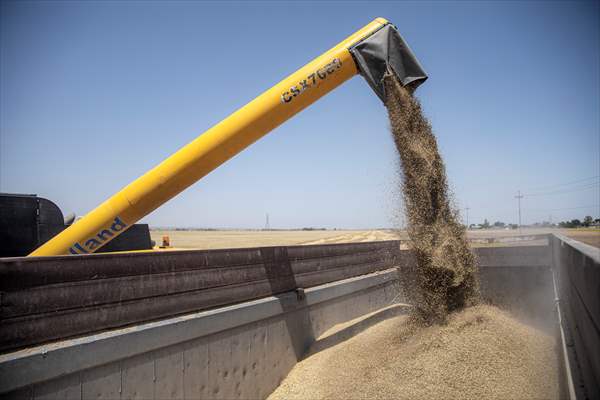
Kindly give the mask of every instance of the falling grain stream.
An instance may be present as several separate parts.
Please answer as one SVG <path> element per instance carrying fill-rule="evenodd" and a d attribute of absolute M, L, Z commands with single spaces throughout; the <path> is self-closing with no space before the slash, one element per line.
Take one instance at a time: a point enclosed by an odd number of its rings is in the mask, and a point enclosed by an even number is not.
<path fill-rule="evenodd" d="M 402 189 L 407 217 L 410 246 L 415 254 L 415 264 L 404 279 L 403 285 L 412 305 L 410 315 L 400 315 L 380 322 L 350 338 L 328 347 L 319 346 L 322 341 L 331 341 L 339 327 L 323 334 L 269 399 L 350 399 L 481 398 L 492 399 L 557 398 L 559 393 L 557 361 L 554 338 L 517 320 L 507 312 L 492 306 L 481 304 L 475 255 L 469 249 L 465 231 L 450 198 L 444 164 L 431 128 L 410 88 L 404 88 L 392 74 L 384 77 L 385 97 L 392 133 L 402 168 Z"/>

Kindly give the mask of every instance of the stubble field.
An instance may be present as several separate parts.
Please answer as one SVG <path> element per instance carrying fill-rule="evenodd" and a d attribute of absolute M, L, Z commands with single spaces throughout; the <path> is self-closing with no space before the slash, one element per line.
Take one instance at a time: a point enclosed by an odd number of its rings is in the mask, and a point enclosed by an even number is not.
<path fill-rule="evenodd" d="M 170 238 L 171 245 L 175 248 L 186 249 L 207 249 L 236 248 L 287 245 L 303 245 L 364 242 L 386 240 L 409 240 L 406 231 L 381 230 L 329 230 L 325 231 L 281 230 L 266 231 L 258 230 L 225 230 L 201 231 L 151 230 L 151 238 L 158 244 L 162 243 L 162 237 L 166 235 Z M 510 237 L 519 236 L 519 230 L 472 230 L 467 233 L 472 245 L 478 247 L 485 246 L 534 244 L 545 244 L 538 241 L 512 241 Z M 531 235 L 557 232 L 600 248 L 600 230 L 571 230 L 523 229 L 522 235 Z M 494 239 L 488 243 L 487 238 Z"/>
<path fill-rule="evenodd" d="M 158 244 L 162 243 L 162 236 L 169 236 L 171 247 L 186 249 L 209 249 L 272 246 L 280 246 L 337 243 L 354 242 L 361 242 L 396 239 L 398 236 L 391 231 L 377 230 L 320 231 L 286 230 L 265 231 L 259 230 L 231 230 L 197 231 L 151 230 L 151 238 Z"/>

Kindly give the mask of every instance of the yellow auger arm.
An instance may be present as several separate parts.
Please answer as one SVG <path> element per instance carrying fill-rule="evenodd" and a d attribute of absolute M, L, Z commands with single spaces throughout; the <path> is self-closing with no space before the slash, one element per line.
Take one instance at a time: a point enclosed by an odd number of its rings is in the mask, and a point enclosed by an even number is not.
<path fill-rule="evenodd" d="M 381 99 L 384 95 L 382 81 L 385 72 L 395 73 L 403 85 L 417 86 L 428 77 L 394 26 L 382 18 L 378 18 L 277 84 L 232 114 L 127 186 L 52 239 L 32 252 L 29 256 L 43 256 L 92 253 L 124 231 L 139 220 L 266 134 L 359 72 Z"/>

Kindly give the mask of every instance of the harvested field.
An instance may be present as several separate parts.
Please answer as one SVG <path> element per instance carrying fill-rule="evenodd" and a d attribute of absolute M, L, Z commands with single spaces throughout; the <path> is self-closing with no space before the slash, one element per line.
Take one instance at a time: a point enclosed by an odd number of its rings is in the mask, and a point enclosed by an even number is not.
<path fill-rule="evenodd" d="M 600 248 L 600 229 L 566 229 L 559 232 L 571 238 L 582 242 L 590 245 L 596 247 Z"/>
<path fill-rule="evenodd" d="M 374 316 L 366 316 L 328 331 L 313 345 L 310 355 L 298 363 L 269 399 L 387 399 L 448 398 L 505 399 L 558 398 L 559 393 L 557 360 L 554 348 L 554 338 L 519 322 L 505 312 L 490 306 L 475 306 L 449 316 L 447 325 L 435 325 L 427 327 L 414 327 L 405 315 L 396 316 L 372 326 L 353 337 L 348 338 L 347 331 Z"/>
<path fill-rule="evenodd" d="M 392 231 L 373 230 L 367 231 L 335 231 L 331 230 L 325 231 L 304 231 L 300 230 L 280 231 L 256 231 L 232 230 L 210 231 L 186 231 L 164 230 L 151 230 L 151 237 L 157 244 L 161 243 L 163 235 L 169 235 L 172 246 L 176 248 L 196 249 L 242 248 L 246 247 L 277 246 L 308 244 L 320 244 L 390 240 L 398 238 Z"/>
<path fill-rule="evenodd" d="M 242 230 L 212 230 L 208 231 L 193 230 L 185 231 L 184 230 L 151 230 L 151 237 L 157 244 L 161 243 L 162 235 L 169 235 L 172 247 L 184 249 L 207 249 L 234 248 L 287 245 L 302 245 L 348 243 L 388 240 L 408 240 L 408 235 L 406 231 L 385 230 L 341 230 L 313 231 L 291 230 L 262 231 Z M 535 240 L 519 241 L 510 240 L 510 237 L 519 235 L 517 230 L 480 230 L 478 231 L 468 231 L 467 236 L 472 247 L 531 245 L 545 245 L 546 241 Z M 544 230 L 523 229 L 522 235 L 545 234 L 553 231 L 548 229 Z M 600 232 L 596 232 L 596 236 L 592 233 L 590 239 L 600 238 Z M 570 231 L 559 231 L 569 237 Z M 580 236 L 572 236 L 577 240 L 581 240 Z M 405 249 L 408 245 L 401 245 Z"/>
<path fill-rule="evenodd" d="M 301 243 L 304 244 L 309 244 L 313 245 L 320 244 L 343 243 L 370 242 L 373 241 L 394 240 L 398 240 L 400 239 L 407 240 L 407 235 L 403 232 L 376 230 L 371 231 L 353 232 L 332 237 Z"/>

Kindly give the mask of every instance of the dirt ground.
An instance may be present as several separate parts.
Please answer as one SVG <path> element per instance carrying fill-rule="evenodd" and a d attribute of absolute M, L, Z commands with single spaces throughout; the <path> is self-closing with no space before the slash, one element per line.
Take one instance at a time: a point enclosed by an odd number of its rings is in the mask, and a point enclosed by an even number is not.
<path fill-rule="evenodd" d="M 553 399 L 559 396 L 558 369 L 554 338 L 519 322 L 503 311 L 491 306 L 477 306 L 451 315 L 447 325 L 436 325 L 424 328 L 411 325 L 404 314 L 373 324 L 367 321 L 378 319 L 371 314 L 333 328 L 321 336 L 312 347 L 308 356 L 296 365 L 269 399 L 427 399 L 431 398 L 498 399 Z"/>
<path fill-rule="evenodd" d="M 600 229 L 567 229 L 559 231 L 561 234 L 590 245 L 596 247 L 600 248 Z"/>

